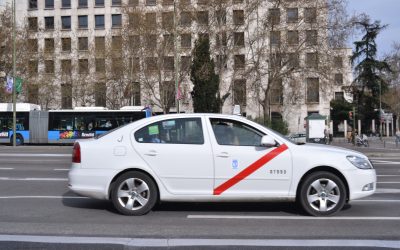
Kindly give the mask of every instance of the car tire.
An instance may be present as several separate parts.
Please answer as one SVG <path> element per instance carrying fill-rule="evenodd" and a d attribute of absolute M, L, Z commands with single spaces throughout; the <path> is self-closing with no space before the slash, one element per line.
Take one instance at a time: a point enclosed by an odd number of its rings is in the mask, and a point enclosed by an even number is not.
<path fill-rule="evenodd" d="M 156 203 L 158 199 L 158 191 L 155 182 L 148 175 L 141 172 L 134 171 L 121 174 L 113 184 L 111 192 L 111 199 L 114 206 L 118 212 L 124 215 L 137 216 L 143 215 L 149 212 L 153 208 Z"/>
<path fill-rule="evenodd" d="M 347 194 L 345 186 L 342 180 L 336 175 L 332 173 L 328 172 L 315 172 L 305 177 L 304 181 L 300 188 L 299 198 L 299 202 L 304 211 L 310 215 L 315 216 L 327 216 L 332 215 L 336 213 L 342 209 L 346 201 Z"/>

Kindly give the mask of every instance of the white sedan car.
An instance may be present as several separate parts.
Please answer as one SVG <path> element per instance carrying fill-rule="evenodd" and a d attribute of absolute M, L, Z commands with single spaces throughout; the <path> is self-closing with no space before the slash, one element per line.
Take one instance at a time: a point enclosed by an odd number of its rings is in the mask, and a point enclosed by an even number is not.
<path fill-rule="evenodd" d="M 72 164 L 69 174 L 69 188 L 74 192 L 81 195 L 111 201 L 119 212 L 126 215 L 142 215 L 150 211 L 157 202 L 168 201 L 217 202 L 232 201 L 297 201 L 306 212 L 315 216 L 331 215 L 341 210 L 346 202 L 372 195 L 376 188 L 376 173 L 367 157 L 360 153 L 340 148 L 313 144 L 298 145 L 271 130 L 240 116 L 213 114 L 179 114 L 157 116 L 140 120 L 119 128 L 98 138 L 78 141 L 74 144 Z"/>

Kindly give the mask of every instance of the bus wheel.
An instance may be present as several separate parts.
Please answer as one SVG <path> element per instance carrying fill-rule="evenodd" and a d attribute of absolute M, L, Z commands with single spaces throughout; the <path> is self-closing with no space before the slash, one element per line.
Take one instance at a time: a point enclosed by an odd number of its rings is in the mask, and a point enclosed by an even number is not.
<path fill-rule="evenodd" d="M 19 146 L 24 144 L 24 140 L 21 134 L 17 134 L 16 139 L 16 145 Z M 10 145 L 13 146 L 13 135 L 10 139 Z"/>

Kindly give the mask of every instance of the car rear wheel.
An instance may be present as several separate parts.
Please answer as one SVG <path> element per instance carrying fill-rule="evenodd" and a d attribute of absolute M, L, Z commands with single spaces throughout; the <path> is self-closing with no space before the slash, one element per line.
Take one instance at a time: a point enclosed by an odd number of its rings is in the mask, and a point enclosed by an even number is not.
<path fill-rule="evenodd" d="M 114 206 L 121 214 L 128 215 L 134 215 L 136 216 L 145 214 L 149 212 L 154 206 L 158 198 L 158 192 L 155 184 L 153 180 L 147 175 L 143 173 L 134 171 L 132 172 L 128 172 L 118 177 L 116 181 L 113 185 L 111 193 L 111 198 Z"/>
<path fill-rule="evenodd" d="M 346 190 L 342 180 L 335 175 L 329 172 L 315 172 L 306 177 L 301 187 L 299 200 L 302 207 L 308 214 L 315 216 L 325 216 L 332 215 L 336 213 L 342 209 L 345 203 L 346 199 Z"/>

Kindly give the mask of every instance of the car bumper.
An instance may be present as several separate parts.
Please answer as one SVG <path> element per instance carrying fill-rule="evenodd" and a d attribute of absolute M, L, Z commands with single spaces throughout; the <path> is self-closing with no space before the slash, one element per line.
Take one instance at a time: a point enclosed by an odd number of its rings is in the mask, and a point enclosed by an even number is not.
<path fill-rule="evenodd" d="M 97 199 L 105 200 L 109 199 L 108 191 L 111 181 L 110 176 L 115 176 L 115 170 L 109 170 L 101 169 L 101 171 L 96 171 L 96 169 L 89 169 L 81 168 L 79 164 L 72 164 L 71 168 L 68 175 L 68 185 L 69 189 L 75 193 L 80 195 Z"/>
<path fill-rule="evenodd" d="M 353 200 L 363 198 L 374 194 L 376 190 L 376 186 L 377 180 L 376 173 L 375 169 L 365 170 L 359 169 L 355 169 L 357 170 L 347 171 L 345 174 L 347 179 L 350 180 L 349 185 L 349 201 Z"/>

